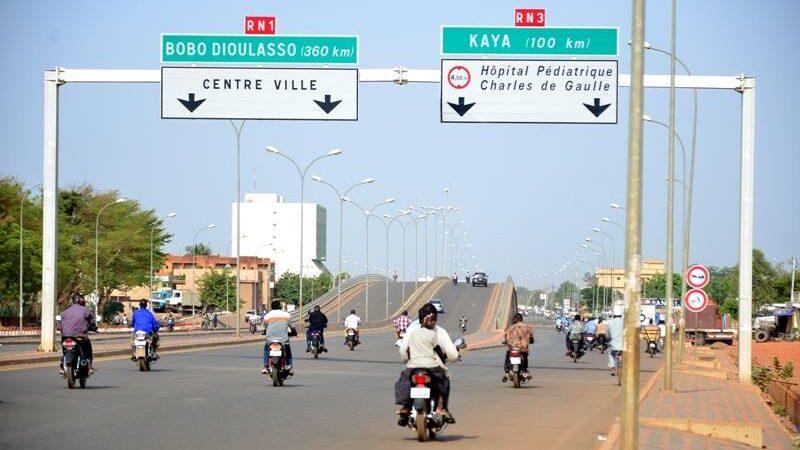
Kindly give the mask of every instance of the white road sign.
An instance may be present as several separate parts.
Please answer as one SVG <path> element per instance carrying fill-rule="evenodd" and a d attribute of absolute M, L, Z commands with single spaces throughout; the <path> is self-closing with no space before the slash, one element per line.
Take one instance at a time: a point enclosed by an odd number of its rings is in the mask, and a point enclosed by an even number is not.
<path fill-rule="evenodd" d="M 686 282 L 690 287 L 695 288 L 703 288 L 708 284 L 710 276 L 709 270 L 705 266 L 701 265 L 693 265 L 687 269 L 685 276 Z"/>
<path fill-rule="evenodd" d="M 708 297 L 706 292 L 701 289 L 696 288 L 690 290 L 686 292 L 684 300 L 685 306 L 688 312 L 698 313 L 702 311 L 707 307 L 708 303 Z"/>
<path fill-rule="evenodd" d="M 443 59 L 441 63 L 441 122 L 544 123 L 562 123 L 617 124 L 618 82 L 618 62 L 614 60 L 455 60 Z"/>
<path fill-rule="evenodd" d="M 168 67 L 162 67 L 161 92 L 161 117 L 187 119 L 272 119 L 333 120 L 354 121 L 358 119 L 358 69 L 266 68 Z"/>

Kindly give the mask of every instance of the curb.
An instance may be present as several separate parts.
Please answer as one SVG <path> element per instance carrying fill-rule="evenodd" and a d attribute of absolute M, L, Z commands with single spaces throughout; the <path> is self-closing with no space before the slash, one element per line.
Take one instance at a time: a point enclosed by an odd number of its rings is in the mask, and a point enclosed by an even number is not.
<path fill-rule="evenodd" d="M 618 415 L 615 419 L 613 424 L 606 435 L 606 441 L 601 444 L 595 446 L 595 450 L 612 450 L 617 443 L 620 433 L 620 418 Z M 654 386 L 659 377 L 664 372 L 664 366 L 663 364 L 649 379 L 639 394 L 639 399 L 638 403 L 641 405 Z"/>

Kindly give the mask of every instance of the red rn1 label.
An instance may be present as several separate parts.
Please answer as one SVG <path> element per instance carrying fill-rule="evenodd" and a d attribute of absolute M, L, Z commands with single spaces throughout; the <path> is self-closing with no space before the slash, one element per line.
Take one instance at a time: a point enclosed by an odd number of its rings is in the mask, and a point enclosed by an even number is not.
<path fill-rule="evenodd" d="M 246 16 L 244 24 L 245 34 L 271 35 L 275 34 L 275 16 Z"/>
<path fill-rule="evenodd" d="M 515 11 L 515 26 L 536 27 L 545 27 L 545 9 L 531 9 L 517 8 Z"/>

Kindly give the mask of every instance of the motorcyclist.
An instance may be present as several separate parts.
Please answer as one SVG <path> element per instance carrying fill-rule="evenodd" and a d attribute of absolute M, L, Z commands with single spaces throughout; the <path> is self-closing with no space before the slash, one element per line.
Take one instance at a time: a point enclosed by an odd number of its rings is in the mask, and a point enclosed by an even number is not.
<path fill-rule="evenodd" d="M 148 303 L 147 299 L 141 299 L 139 303 L 139 308 L 133 313 L 132 320 L 132 326 L 133 330 L 132 339 L 136 331 L 143 331 L 153 336 L 151 343 L 154 351 L 158 351 L 159 342 L 158 331 L 160 327 L 158 322 L 153 313 L 147 309 Z M 131 359 L 135 359 L 133 355 Z"/>
<path fill-rule="evenodd" d="M 534 342 L 533 329 L 523 323 L 523 316 L 519 313 L 515 313 L 512 319 L 512 324 L 505 331 L 505 340 L 507 347 L 504 364 L 504 369 L 505 373 L 502 379 L 504 383 L 509 380 L 509 373 L 511 369 L 510 358 L 509 360 L 511 348 L 519 349 L 521 353 L 521 368 L 522 376 L 529 380 L 532 378 L 528 369 L 528 361 L 529 345 Z"/>
<path fill-rule="evenodd" d="M 623 340 L 623 329 L 622 310 L 622 306 L 615 306 L 613 312 L 613 318 L 608 322 L 607 333 L 609 340 L 609 344 L 610 350 L 608 354 L 608 366 L 611 370 L 611 376 L 616 376 L 615 359 L 614 360 L 615 353 L 622 352 Z"/>
<path fill-rule="evenodd" d="M 441 396 L 441 400 L 437 406 L 437 411 L 447 423 L 456 423 L 448 408 L 450 385 L 449 376 L 442 357 L 443 354 L 449 362 L 458 360 L 458 351 L 446 331 L 441 327 L 437 326 L 437 313 L 434 306 L 428 303 L 419 308 L 419 326 L 409 328 L 399 348 L 399 353 L 402 359 L 406 363 L 406 367 L 395 384 L 395 404 L 402 406 L 397 412 L 399 416 L 398 425 L 407 426 L 411 409 L 410 389 L 411 385 L 410 377 L 413 370 L 419 368 L 428 368 L 432 383 L 435 383 L 436 390 Z"/>
<path fill-rule="evenodd" d="M 401 334 L 404 334 L 407 330 L 411 322 L 411 321 L 408 317 L 408 311 L 404 311 L 401 315 L 394 320 L 394 324 L 396 328 L 396 335 L 398 339 L 401 338 Z"/>
<path fill-rule="evenodd" d="M 582 341 L 584 330 L 584 325 L 579 314 L 576 314 L 573 321 L 569 326 L 569 329 L 566 336 L 567 356 L 571 356 L 573 351 L 572 346 L 571 340 L 572 336 L 579 337 Z"/>
<path fill-rule="evenodd" d="M 249 317 L 249 324 L 251 331 L 251 333 L 255 333 L 255 332 L 259 318 L 258 314 L 254 314 Z"/>
<path fill-rule="evenodd" d="M 85 298 L 79 293 L 73 293 L 71 297 L 72 305 L 65 309 L 61 314 L 60 326 L 62 343 L 66 338 L 70 337 L 75 338 L 82 351 L 83 355 L 89 362 L 90 365 L 89 374 L 97 373 L 93 363 L 92 345 L 87 333 L 90 331 L 97 331 L 96 320 L 94 313 L 85 306 Z M 62 362 L 59 373 L 63 375 L 65 373 Z"/>
<path fill-rule="evenodd" d="M 453 285 L 457 285 L 458 281 L 458 276 L 457 272 L 454 272 L 452 276 L 452 279 Z"/>
<path fill-rule="evenodd" d="M 360 343 L 358 327 L 360 325 L 361 321 L 360 317 L 356 315 L 356 310 L 352 309 L 349 315 L 344 319 L 345 333 L 347 329 L 353 329 L 355 332 L 355 336 L 354 336 L 356 344 Z"/>
<path fill-rule="evenodd" d="M 322 313 L 319 305 L 315 305 L 311 314 L 310 312 L 307 320 L 309 324 L 306 331 L 306 342 L 307 344 L 306 353 L 311 351 L 312 341 L 311 334 L 313 330 L 319 332 L 320 340 L 320 351 L 326 352 L 323 330 L 327 327 L 328 320 L 326 315 Z"/>
<path fill-rule="evenodd" d="M 607 345 L 608 339 L 607 333 L 608 327 L 608 323 L 604 322 L 602 318 L 599 318 L 596 330 L 596 337 L 599 345 L 602 351 Z"/>
<path fill-rule="evenodd" d="M 459 328 L 464 332 L 466 331 L 468 319 L 467 318 L 465 315 L 462 315 L 459 320 Z"/>
<path fill-rule="evenodd" d="M 271 301 L 271 310 L 265 315 L 263 320 L 265 328 L 266 336 L 263 352 L 263 368 L 261 372 L 263 375 L 267 373 L 269 354 L 269 344 L 272 342 L 281 342 L 284 346 L 286 357 L 286 370 L 293 376 L 292 367 L 293 362 L 289 338 L 292 327 L 292 321 L 290 313 L 282 310 L 281 302 L 277 300 Z"/>

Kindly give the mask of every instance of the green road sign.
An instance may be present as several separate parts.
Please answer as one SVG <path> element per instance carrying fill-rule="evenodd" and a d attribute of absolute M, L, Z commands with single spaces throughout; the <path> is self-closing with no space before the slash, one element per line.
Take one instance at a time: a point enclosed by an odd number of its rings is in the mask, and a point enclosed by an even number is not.
<path fill-rule="evenodd" d="M 270 35 L 233 35 L 161 34 L 161 63 L 212 63 L 253 64 L 276 63 L 332 64 L 358 64 L 358 36 Z"/>
<path fill-rule="evenodd" d="M 489 54 L 508 55 L 558 55 L 581 56 L 618 56 L 618 28 L 566 28 L 548 27 L 544 28 L 508 27 L 442 26 L 442 54 L 474 54 L 485 55 Z"/>

